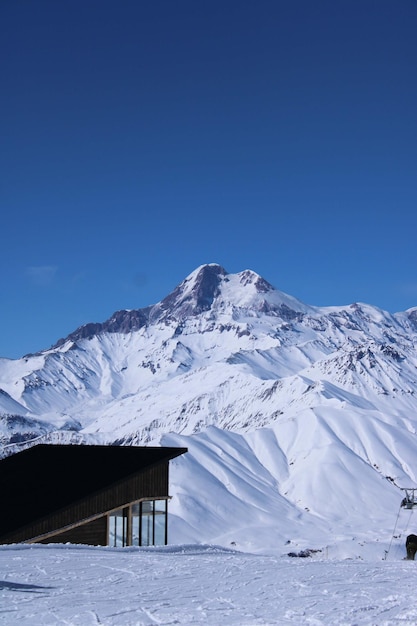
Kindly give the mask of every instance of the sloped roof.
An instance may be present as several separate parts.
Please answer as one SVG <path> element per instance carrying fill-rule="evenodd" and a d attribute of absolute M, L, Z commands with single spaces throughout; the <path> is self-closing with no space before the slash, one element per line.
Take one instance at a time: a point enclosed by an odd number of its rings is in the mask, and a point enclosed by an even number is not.
<path fill-rule="evenodd" d="M 2 514 L 0 518 L 0 537 L 22 525 L 22 521 L 27 524 L 49 513 L 53 503 L 53 509 L 57 510 L 94 493 L 111 486 L 128 477 L 170 460 L 186 452 L 187 448 L 122 446 L 80 445 L 57 445 L 39 444 L 0 461 L 0 495 L 2 503 Z"/>

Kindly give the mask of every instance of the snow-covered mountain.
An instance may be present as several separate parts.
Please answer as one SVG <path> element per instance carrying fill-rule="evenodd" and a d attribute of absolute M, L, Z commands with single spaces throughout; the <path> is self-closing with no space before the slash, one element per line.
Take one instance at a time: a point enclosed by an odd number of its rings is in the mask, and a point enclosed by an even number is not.
<path fill-rule="evenodd" d="M 356 303 L 345 307 L 313 307 L 279 291 L 252 270 L 230 275 L 216 263 L 198 267 L 165 300 L 144 309 L 116 312 L 107 322 L 84 325 L 46 351 L 16 360 L 0 359 L 0 436 L 4 454 L 15 452 L 26 442 L 41 437 L 43 441 L 181 445 L 189 448 L 188 454 L 172 462 L 172 536 L 181 541 L 213 541 L 263 547 L 277 541 L 305 545 L 312 541 L 325 543 L 329 537 L 390 533 L 402 495 L 397 486 L 407 487 L 417 482 L 416 438 L 417 418 L 417 308 L 393 315 L 369 305 Z"/>

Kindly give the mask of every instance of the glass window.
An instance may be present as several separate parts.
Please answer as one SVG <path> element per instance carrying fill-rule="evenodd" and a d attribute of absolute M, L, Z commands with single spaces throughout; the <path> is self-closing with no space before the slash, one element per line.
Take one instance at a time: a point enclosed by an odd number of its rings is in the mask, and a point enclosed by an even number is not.
<path fill-rule="evenodd" d="M 154 545 L 154 517 L 153 513 L 154 509 L 154 501 L 143 501 L 141 504 L 142 509 L 141 520 L 141 546 L 149 546 Z"/>
<path fill-rule="evenodd" d="M 154 545 L 166 545 L 166 533 L 167 511 L 167 500 L 155 500 L 154 515 Z"/>
<path fill-rule="evenodd" d="M 131 517 L 132 538 L 132 546 L 140 546 L 140 505 L 141 504 L 137 503 L 132 505 L 131 510 L 132 519 Z"/>
<path fill-rule="evenodd" d="M 109 545 L 115 547 L 120 547 L 128 545 L 139 546 L 165 545 L 167 536 L 167 500 L 148 500 L 133 504 L 129 507 L 115 511 L 109 515 Z"/>
<path fill-rule="evenodd" d="M 120 509 L 116 511 L 109 515 L 109 545 L 115 547 L 121 547 L 127 545 L 127 509 Z"/>

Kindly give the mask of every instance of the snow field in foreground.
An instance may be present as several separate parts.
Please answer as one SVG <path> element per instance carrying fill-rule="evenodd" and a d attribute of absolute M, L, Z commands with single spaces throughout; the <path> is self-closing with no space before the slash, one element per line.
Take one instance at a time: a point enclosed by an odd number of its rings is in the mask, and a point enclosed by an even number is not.
<path fill-rule="evenodd" d="M 45 626 L 57 625 L 76 626 L 148 626 L 156 624 L 190 624 L 251 626 L 276 624 L 358 626 L 416 625 L 417 621 L 417 607 L 414 599 L 417 582 L 417 563 L 401 560 L 370 560 L 351 559 L 335 561 L 319 558 L 296 558 L 240 553 L 213 546 L 181 546 L 143 549 L 133 548 L 118 549 L 85 547 L 68 545 L 24 546 L 0 546 L 0 624 L 10 626 L 18 625 Z"/>

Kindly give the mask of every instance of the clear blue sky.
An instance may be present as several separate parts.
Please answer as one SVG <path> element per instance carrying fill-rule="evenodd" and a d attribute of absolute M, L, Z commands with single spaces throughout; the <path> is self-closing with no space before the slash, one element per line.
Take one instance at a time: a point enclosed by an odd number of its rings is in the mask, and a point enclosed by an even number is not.
<path fill-rule="evenodd" d="M 417 0 L 44 0 L 2 0 L 0 7 L 0 115 L 1 301 L 0 356 L 14 358 L 49 347 L 83 323 L 105 321 L 116 309 L 145 307 L 165 297 L 184 277 L 202 263 L 217 262 L 231 273 L 251 268 L 281 290 L 313 305 L 345 305 L 359 300 L 394 312 L 417 306 Z"/>

